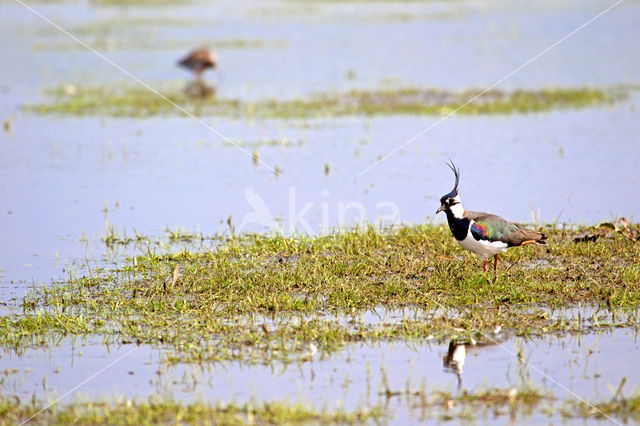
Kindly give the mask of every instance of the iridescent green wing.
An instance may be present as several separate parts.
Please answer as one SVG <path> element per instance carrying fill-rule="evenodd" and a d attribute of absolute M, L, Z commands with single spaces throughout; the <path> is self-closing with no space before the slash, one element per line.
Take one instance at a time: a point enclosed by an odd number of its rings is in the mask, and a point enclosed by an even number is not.
<path fill-rule="evenodd" d="M 478 214 L 471 225 L 470 230 L 473 236 L 477 240 L 485 240 L 493 242 L 501 241 L 507 244 L 508 246 L 519 245 L 522 240 L 521 229 L 515 224 L 509 222 L 497 216 L 488 214 Z"/>

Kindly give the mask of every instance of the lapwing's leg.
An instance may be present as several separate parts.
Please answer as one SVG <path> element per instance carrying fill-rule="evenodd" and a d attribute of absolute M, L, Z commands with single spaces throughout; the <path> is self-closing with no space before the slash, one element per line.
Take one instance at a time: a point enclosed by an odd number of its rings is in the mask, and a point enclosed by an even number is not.
<path fill-rule="evenodd" d="M 201 85 L 203 80 L 202 75 L 204 70 L 200 68 L 199 68 L 195 70 L 195 79 L 197 84 Z"/>
<path fill-rule="evenodd" d="M 486 272 L 488 268 L 488 262 L 489 261 L 485 260 L 483 262 L 483 271 Z"/>
<path fill-rule="evenodd" d="M 497 277 L 497 269 L 498 259 L 498 255 L 496 254 L 494 258 L 494 281 Z"/>

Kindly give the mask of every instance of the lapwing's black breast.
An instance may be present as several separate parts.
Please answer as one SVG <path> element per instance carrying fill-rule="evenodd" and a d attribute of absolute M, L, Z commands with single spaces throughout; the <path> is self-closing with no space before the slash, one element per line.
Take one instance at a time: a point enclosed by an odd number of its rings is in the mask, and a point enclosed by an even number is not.
<path fill-rule="evenodd" d="M 470 224 L 470 220 L 466 218 L 455 218 L 452 213 L 448 210 L 446 210 L 447 219 L 449 227 L 452 233 L 456 240 L 461 241 L 465 239 L 467 235 Z"/>

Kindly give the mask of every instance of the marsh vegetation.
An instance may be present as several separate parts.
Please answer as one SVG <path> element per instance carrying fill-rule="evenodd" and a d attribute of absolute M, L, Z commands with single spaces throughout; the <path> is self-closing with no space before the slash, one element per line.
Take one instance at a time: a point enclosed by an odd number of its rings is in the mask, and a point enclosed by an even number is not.
<path fill-rule="evenodd" d="M 133 117 L 145 117 L 159 115 L 180 115 L 182 111 L 176 104 L 193 114 L 207 116 L 229 116 L 239 118 L 321 118 L 350 115 L 444 115 L 450 113 L 473 115 L 480 114 L 509 114 L 535 112 L 557 109 L 576 109 L 612 103 L 626 97 L 627 89 L 618 88 L 605 90 L 592 88 L 528 90 L 519 90 L 511 92 L 471 90 L 459 92 L 450 92 L 433 89 L 405 88 L 401 89 L 354 90 L 343 93 L 318 93 L 303 99 L 265 100 L 249 102 L 238 99 L 211 98 L 206 100 L 192 100 L 180 90 L 161 90 L 161 96 L 151 90 L 141 87 L 115 88 L 88 87 L 68 85 L 46 91 L 51 102 L 28 106 L 27 109 L 39 114 L 128 116 Z"/>
<path fill-rule="evenodd" d="M 89 274 L 32 290 L 21 303 L 24 314 L 2 317 L 0 345 L 17 352 L 49 344 L 71 335 L 96 335 L 113 342 L 158 345 L 167 349 L 166 363 L 237 360 L 249 363 L 307 360 L 310 346 L 329 354 L 352 342 L 434 339 L 440 343 L 456 338 L 492 343 L 496 328 L 504 335 L 544 335 L 548 333 L 578 333 L 615 327 L 636 327 L 640 294 L 639 246 L 634 224 L 590 242 L 576 242 L 578 232 L 549 230 L 551 248 L 544 250 L 528 247 L 508 253 L 500 279 L 492 284 L 473 258 L 463 256 L 446 227 L 422 226 L 381 232 L 373 228 L 343 232 L 322 237 L 248 235 L 228 238 L 213 249 L 197 252 L 156 253 L 151 246 L 146 255 L 135 256 L 114 269 L 91 269 Z M 362 323 L 358 314 L 379 309 L 394 310 L 414 308 L 413 318 L 398 321 Z M 586 304 L 603 307 L 591 316 L 575 320 L 549 314 L 549 308 Z"/>

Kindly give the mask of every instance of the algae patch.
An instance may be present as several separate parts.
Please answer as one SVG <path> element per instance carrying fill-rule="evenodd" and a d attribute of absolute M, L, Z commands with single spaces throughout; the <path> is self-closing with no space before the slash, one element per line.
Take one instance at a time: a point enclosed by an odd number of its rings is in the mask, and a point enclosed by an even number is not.
<path fill-rule="evenodd" d="M 355 90 L 339 93 L 316 93 L 304 98 L 278 100 L 274 99 L 263 99 L 252 103 L 237 99 L 222 98 L 192 99 L 179 89 L 160 90 L 161 96 L 143 87 L 124 87 L 118 88 L 68 85 L 46 91 L 49 102 L 26 106 L 27 110 L 40 114 L 56 114 L 82 116 L 99 115 L 118 117 L 143 117 L 161 115 L 178 115 L 182 113 L 177 105 L 198 116 L 224 116 L 244 118 L 323 118 L 335 116 L 364 115 L 395 115 L 402 114 L 425 115 L 443 115 L 453 113 L 461 115 L 526 113 L 560 109 L 576 109 L 612 103 L 628 96 L 624 89 L 564 88 L 533 90 L 517 90 L 513 92 L 469 90 L 458 92 L 416 88 L 361 90 Z"/>

